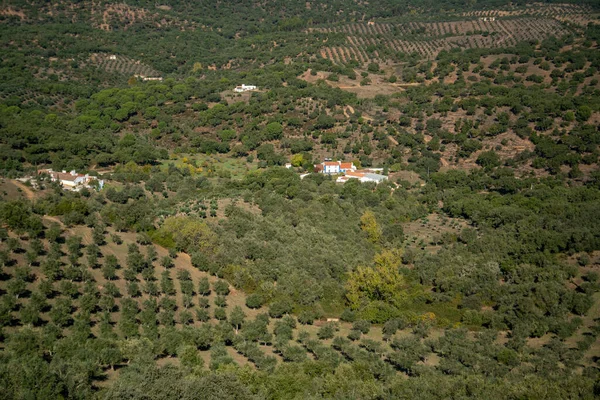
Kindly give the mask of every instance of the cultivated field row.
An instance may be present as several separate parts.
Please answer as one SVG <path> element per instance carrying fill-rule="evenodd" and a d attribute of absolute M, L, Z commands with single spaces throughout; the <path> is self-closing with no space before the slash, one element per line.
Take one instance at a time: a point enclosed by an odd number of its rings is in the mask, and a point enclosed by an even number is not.
<path fill-rule="evenodd" d="M 565 4 L 547 5 L 540 3 L 532 3 L 523 8 L 508 10 L 495 9 L 493 10 L 485 10 L 471 11 L 461 14 L 462 16 L 477 17 L 485 17 L 522 16 L 526 15 L 537 16 L 559 16 L 575 14 L 583 14 L 591 12 L 592 10 L 589 6 L 585 5 Z"/>
<path fill-rule="evenodd" d="M 94 54 L 90 57 L 90 61 L 95 65 L 109 72 L 114 72 L 126 75 L 140 75 L 148 77 L 157 77 L 161 75 L 160 73 L 149 66 L 140 62 L 139 60 L 135 60 L 125 56 L 120 55 L 98 54 Z"/>
<path fill-rule="evenodd" d="M 545 18 L 522 18 L 491 21 L 475 20 L 467 21 L 423 23 L 413 22 L 405 24 L 380 24 L 354 23 L 338 27 L 322 28 L 326 32 L 347 34 L 345 46 L 326 47 L 321 51 L 321 55 L 337 63 L 343 63 L 353 59 L 363 63 L 371 61 L 384 61 L 380 55 L 381 51 L 390 52 L 417 53 L 425 57 L 433 58 L 442 50 L 448 50 L 456 47 L 468 49 L 512 46 L 522 41 L 542 40 L 551 36 L 559 37 L 569 33 L 568 29 L 555 19 Z"/>
<path fill-rule="evenodd" d="M 424 23 L 420 22 L 413 22 L 400 24 L 386 23 L 353 23 L 335 27 L 319 28 L 314 28 L 310 30 L 328 33 L 344 33 L 354 35 L 367 35 L 379 38 L 383 36 L 424 36 L 433 37 L 472 34 L 478 32 L 513 32 L 515 28 L 521 30 L 540 30 L 544 33 L 559 35 L 569 32 L 558 20 L 550 18 L 520 18 L 518 19 L 482 20 L 478 19 L 462 21 Z"/>

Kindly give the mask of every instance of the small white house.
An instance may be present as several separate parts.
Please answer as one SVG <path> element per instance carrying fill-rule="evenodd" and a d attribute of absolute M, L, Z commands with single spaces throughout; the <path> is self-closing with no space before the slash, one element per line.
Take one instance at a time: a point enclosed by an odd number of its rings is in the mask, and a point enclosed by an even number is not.
<path fill-rule="evenodd" d="M 326 161 L 317 165 L 317 170 L 322 173 L 327 174 L 336 174 L 349 172 L 356 171 L 356 168 L 352 162 L 330 161 Z"/>
<path fill-rule="evenodd" d="M 240 86 L 238 86 L 232 90 L 234 90 L 234 92 L 240 93 L 248 91 L 256 90 L 257 88 L 257 86 L 253 85 L 247 85 L 243 84 Z"/>
<path fill-rule="evenodd" d="M 94 181 L 98 181 L 98 188 L 102 189 L 104 185 L 104 181 L 95 177 L 91 176 L 87 174 L 79 174 L 74 170 L 68 172 L 63 170 L 62 172 L 57 172 L 50 169 L 38 171 L 38 175 L 44 173 L 50 176 L 51 181 L 58 182 L 66 189 L 74 190 L 78 190 L 83 187 L 90 187 L 90 184 Z"/>
<path fill-rule="evenodd" d="M 140 74 L 135 74 L 134 77 L 142 80 L 143 81 L 161 81 L 164 79 L 161 77 L 151 77 Z"/>
<path fill-rule="evenodd" d="M 322 171 L 325 174 L 337 174 L 341 172 L 340 169 L 340 163 L 338 162 L 324 162 L 321 164 L 323 168 Z"/>

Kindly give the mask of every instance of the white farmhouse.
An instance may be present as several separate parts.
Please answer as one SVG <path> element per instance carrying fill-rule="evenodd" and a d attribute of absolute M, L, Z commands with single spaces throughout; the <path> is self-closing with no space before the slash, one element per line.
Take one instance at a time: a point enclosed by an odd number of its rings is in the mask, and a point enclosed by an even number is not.
<path fill-rule="evenodd" d="M 345 173 L 353 171 L 356 171 L 356 168 L 352 162 L 330 161 L 326 161 L 322 163 L 315 166 L 317 171 L 326 174 L 334 174 Z"/>
<path fill-rule="evenodd" d="M 164 79 L 161 77 L 150 77 L 145 75 L 139 74 L 135 74 L 134 77 L 142 80 L 143 81 L 161 81 Z"/>
<path fill-rule="evenodd" d="M 388 179 L 387 175 L 383 175 L 369 172 L 359 171 L 347 171 L 344 176 L 339 177 L 336 181 L 338 183 L 344 183 L 351 179 L 358 179 L 361 183 L 367 182 L 371 182 L 380 183 Z"/>
<path fill-rule="evenodd" d="M 253 85 L 247 85 L 243 84 L 240 86 L 238 86 L 232 90 L 234 90 L 234 92 L 240 93 L 248 91 L 256 90 L 257 88 L 257 86 Z"/>
<path fill-rule="evenodd" d="M 104 185 L 104 181 L 96 178 L 98 177 L 91 176 L 87 174 L 79 174 L 74 170 L 68 172 L 63 170 L 62 172 L 57 172 L 50 169 L 46 169 L 44 170 L 38 171 L 38 174 L 48 174 L 52 182 L 58 182 L 66 189 L 74 190 L 78 190 L 83 187 L 90 187 L 90 184 L 94 181 L 98 181 L 98 188 L 101 189 Z"/>

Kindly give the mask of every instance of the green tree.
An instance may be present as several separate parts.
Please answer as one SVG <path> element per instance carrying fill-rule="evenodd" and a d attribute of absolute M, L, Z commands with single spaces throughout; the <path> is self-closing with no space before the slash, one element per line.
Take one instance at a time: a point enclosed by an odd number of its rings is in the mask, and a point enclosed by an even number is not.
<path fill-rule="evenodd" d="M 160 282 L 161 288 L 162 293 L 163 293 L 170 296 L 174 295 L 176 293 L 174 284 L 170 276 L 169 270 L 164 270 L 161 274 L 161 278 Z"/>
<path fill-rule="evenodd" d="M 207 277 L 202 277 L 199 282 L 198 287 L 198 293 L 203 296 L 208 296 L 211 292 L 210 285 L 209 281 Z"/>
<path fill-rule="evenodd" d="M 328 323 L 319 328 L 319 329 L 317 333 L 317 337 L 322 340 L 332 339 L 335 335 L 336 328 L 334 324 L 332 323 Z"/>
<path fill-rule="evenodd" d="M 139 335 L 138 328 L 138 324 L 136 319 L 138 312 L 138 306 L 136 301 L 129 298 L 125 298 L 121 303 L 121 317 L 118 323 L 119 329 L 124 338 L 128 338 L 135 337 Z"/>
<path fill-rule="evenodd" d="M 223 280 L 216 280 L 218 281 L 214 282 L 213 287 L 215 291 L 218 295 L 225 296 L 229 294 L 230 290 L 229 291 L 229 286 L 227 282 Z"/>
<path fill-rule="evenodd" d="M 160 263 L 163 267 L 168 269 L 173 267 L 174 265 L 174 263 L 171 257 L 167 256 L 163 256 L 165 257 L 162 257 Z"/>
<path fill-rule="evenodd" d="M 246 297 L 246 301 L 245 302 L 247 307 L 252 309 L 256 309 L 260 308 L 264 304 L 264 300 L 263 296 L 257 293 L 252 293 Z"/>
<path fill-rule="evenodd" d="M 104 278 L 108 280 L 113 280 L 117 278 L 116 271 L 118 266 L 118 262 L 117 257 L 111 254 L 105 257 L 104 264 L 102 267 L 102 273 Z"/>
<path fill-rule="evenodd" d="M 216 307 L 214 311 L 214 318 L 221 321 L 224 320 L 226 320 L 227 316 L 226 311 L 224 308 L 220 307 Z"/>
<path fill-rule="evenodd" d="M 588 121 L 592 114 L 592 109 L 587 105 L 582 105 L 577 109 L 576 113 L 576 117 L 578 121 L 583 122 Z"/>
<path fill-rule="evenodd" d="M 231 312 L 230 315 L 229 321 L 234 328 L 235 330 L 236 335 L 242 326 L 246 317 L 246 316 L 241 307 L 239 306 L 235 306 Z"/>
<path fill-rule="evenodd" d="M 49 313 L 50 317 L 55 324 L 60 327 L 64 327 L 69 325 L 72 321 L 71 313 L 73 308 L 71 299 L 66 297 L 59 297 L 55 302 L 52 308 Z"/>

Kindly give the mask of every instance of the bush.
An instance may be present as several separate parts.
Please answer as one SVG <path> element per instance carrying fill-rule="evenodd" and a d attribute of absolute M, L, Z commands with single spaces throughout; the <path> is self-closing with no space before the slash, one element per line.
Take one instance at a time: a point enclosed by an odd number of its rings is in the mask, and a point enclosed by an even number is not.
<path fill-rule="evenodd" d="M 225 307 L 227 306 L 227 302 L 225 297 L 220 295 L 217 295 L 215 298 L 214 302 L 216 306 L 221 307 Z"/>
<path fill-rule="evenodd" d="M 353 329 L 349 332 L 347 338 L 353 341 L 359 340 L 361 336 L 361 331 Z"/>
<path fill-rule="evenodd" d="M 397 332 L 399 324 L 397 319 L 391 319 L 385 323 L 382 329 L 383 334 L 388 337 L 393 335 Z"/>
<path fill-rule="evenodd" d="M 345 308 L 340 317 L 341 320 L 347 322 L 354 322 L 356 319 L 356 313 L 350 309 L 349 308 Z"/>
<path fill-rule="evenodd" d="M 168 256 L 164 256 L 163 258 L 162 256 L 160 263 L 163 267 L 168 269 L 173 267 L 174 265 L 174 263 L 172 259 Z"/>
<path fill-rule="evenodd" d="M 254 293 L 247 296 L 246 301 L 245 303 L 248 308 L 254 309 L 258 309 L 262 307 L 264 303 L 264 299 L 263 296 L 257 293 Z"/>
<path fill-rule="evenodd" d="M 298 316 L 298 320 L 301 324 L 306 325 L 312 325 L 313 322 L 315 318 L 314 313 L 313 311 L 307 310 L 303 310 Z"/>
<path fill-rule="evenodd" d="M 368 321 L 364 320 L 359 320 L 355 322 L 354 321 L 352 328 L 353 330 L 357 330 L 364 334 L 368 334 L 370 330 L 370 324 Z"/>
<path fill-rule="evenodd" d="M 214 312 L 214 315 L 215 319 L 222 321 L 227 319 L 226 309 L 225 311 L 225 309 L 221 307 L 217 307 Z"/>
<path fill-rule="evenodd" d="M 229 294 L 230 292 L 229 286 L 227 282 L 223 280 L 217 280 L 213 285 L 213 287 L 215 291 L 218 295 L 225 296 Z"/>
<path fill-rule="evenodd" d="M 210 316 L 208 310 L 204 309 L 197 309 L 195 313 L 196 313 L 196 319 L 201 322 L 206 322 L 210 320 Z"/>
<path fill-rule="evenodd" d="M 276 301 L 271 304 L 269 308 L 269 313 L 270 317 L 275 318 L 280 318 L 284 315 L 290 313 L 292 310 L 292 304 L 288 299 Z"/>
<path fill-rule="evenodd" d="M 141 233 L 139 233 L 136 238 L 137 243 L 141 244 L 142 245 L 148 245 L 152 243 L 150 236 L 147 233 L 143 232 Z"/>
<path fill-rule="evenodd" d="M 196 252 L 192 254 L 191 258 L 191 262 L 194 267 L 201 271 L 206 272 L 209 270 L 209 262 L 205 255 L 202 253 Z"/>
<path fill-rule="evenodd" d="M 371 62 L 373 63 L 369 63 L 368 66 L 367 70 L 370 72 L 375 73 L 379 72 L 380 68 L 379 64 L 375 62 Z"/>
<path fill-rule="evenodd" d="M 113 242 L 114 243 L 118 245 L 121 245 L 123 242 L 122 238 L 119 235 L 115 234 L 111 234 L 111 239 Z"/>
<path fill-rule="evenodd" d="M 336 329 L 335 325 L 331 323 L 327 323 L 320 328 L 317 333 L 317 337 L 322 340 L 331 339 L 334 337 Z"/>

